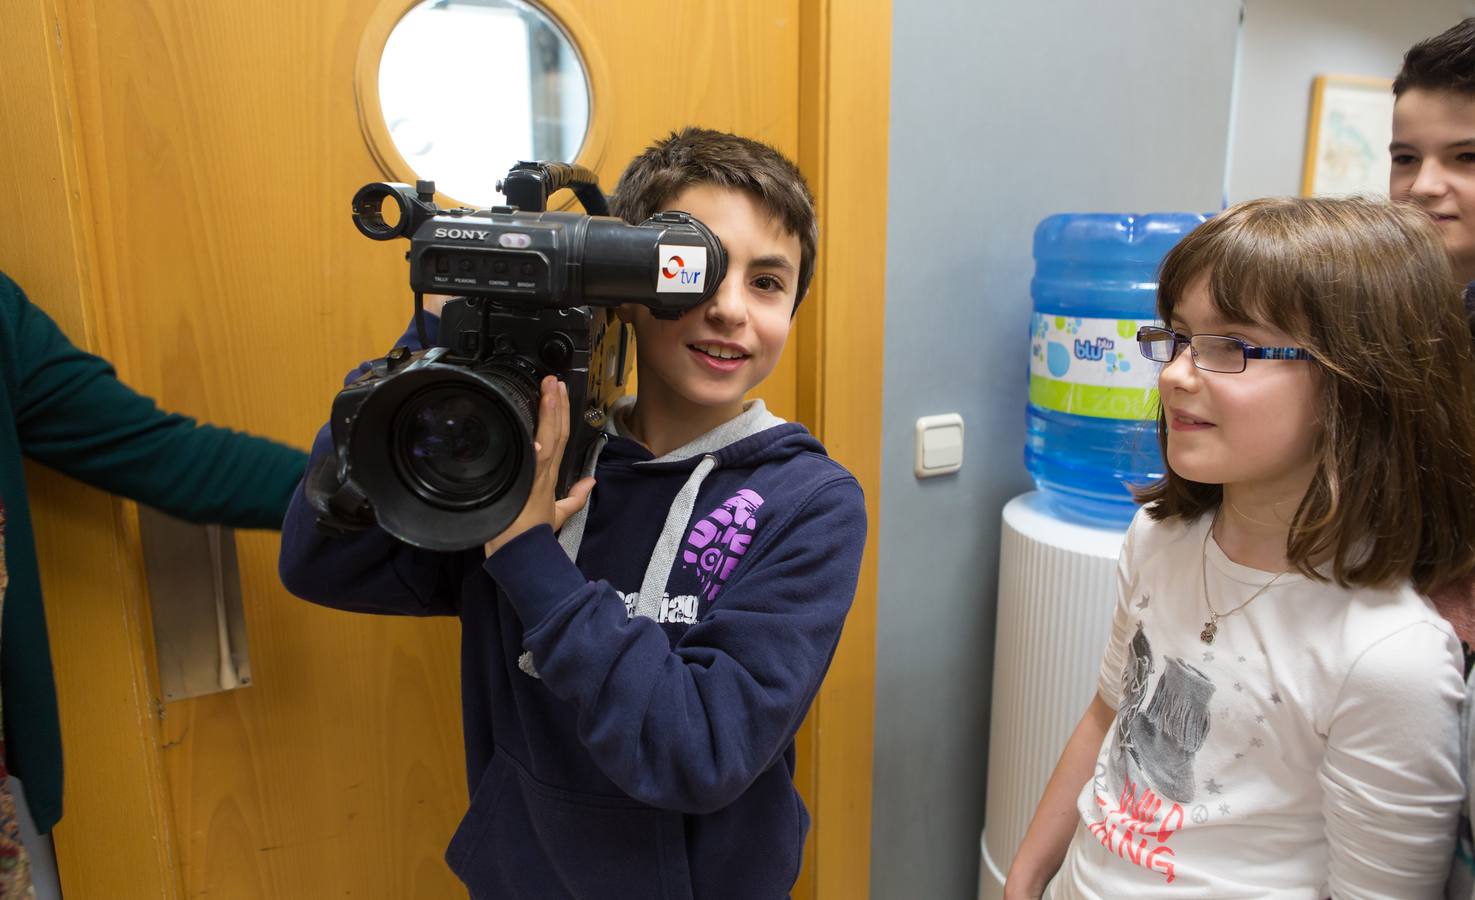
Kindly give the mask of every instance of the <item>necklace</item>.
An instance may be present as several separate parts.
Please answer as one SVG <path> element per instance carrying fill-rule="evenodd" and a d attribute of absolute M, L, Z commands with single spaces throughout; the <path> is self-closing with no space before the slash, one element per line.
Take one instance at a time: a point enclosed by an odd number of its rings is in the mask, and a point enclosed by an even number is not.
<path fill-rule="evenodd" d="M 1275 522 L 1264 522 L 1254 518 L 1242 512 L 1229 496 L 1225 496 L 1225 500 L 1236 515 L 1250 523 L 1264 527 L 1286 527 L 1288 523 L 1279 521 Z M 1280 504 L 1272 504 L 1271 511 L 1273 517 L 1280 519 L 1274 507 Z"/>
<path fill-rule="evenodd" d="M 1207 582 L 1207 545 L 1217 518 L 1217 513 L 1205 533 L 1201 558 L 1201 577 L 1205 602 L 1210 614 L 1209 620 L 1204 623 L 1204 628 L 1200 634 L 1201 641 L 1206 644 L 1212 644 L 1216 636 L 1218 628 L 1217 624 L 1220 619 L 1227 617 L 1243 609 L 1277 582 L 1286 571 L 1279 572 L 1268 582 L 1259 588 L 1245 601 L 1227 612 L 1219 613 L 1213 607 L 1209 597 Z"/>

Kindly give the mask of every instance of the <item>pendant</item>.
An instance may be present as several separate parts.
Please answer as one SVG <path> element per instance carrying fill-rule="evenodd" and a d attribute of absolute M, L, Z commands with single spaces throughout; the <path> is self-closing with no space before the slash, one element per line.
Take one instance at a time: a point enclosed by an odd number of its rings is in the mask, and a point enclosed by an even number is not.
<path fill-rule="evenodd" d="M 1201 641 L 1206 644 L 1212 644 L 1215 638 L 1217 631 L 1217 623 L 1213 620 L 1206 622 L 1203 630 L 1200 634 Z"/>

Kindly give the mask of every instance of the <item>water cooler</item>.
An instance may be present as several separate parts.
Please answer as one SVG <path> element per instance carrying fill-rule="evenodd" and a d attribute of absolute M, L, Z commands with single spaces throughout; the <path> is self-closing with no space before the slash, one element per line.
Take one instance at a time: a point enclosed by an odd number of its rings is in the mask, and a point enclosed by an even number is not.
<path fill-rule="evenodd" d="M 1139 326 L 1155 323 L 1157 271 L 1168 250 L 1207 217 L 1189 213 L 1056 215 L 1043 220 L 1035 230 L 1025 464 L 1039 490 L 1010 500 L 1003 511 L 985 825 L 981 839 L 979 900 L 1002 898 L 1004 878 L 1058 757 L 1093 695 L 1116 601 L 1116 563 L 1127 525 L 1136 509 L 1126 485 L 1152 482 L 1164 474 L 1156 437 L 1156 366 L 1140 356 L 1134 337 Z"/>
<path fill-rule="evenodd" d="M 1060 753 L 1093 694 L 1114 607 L 1117 557 L 1126 529 L 1100 528 L 1060 520 L 1041 492 L 1029 492 L 1010 501 L 1003 511 L 985 825 L 981 838 L 979 900 L 1001 900 L 1004 877 Z"/>

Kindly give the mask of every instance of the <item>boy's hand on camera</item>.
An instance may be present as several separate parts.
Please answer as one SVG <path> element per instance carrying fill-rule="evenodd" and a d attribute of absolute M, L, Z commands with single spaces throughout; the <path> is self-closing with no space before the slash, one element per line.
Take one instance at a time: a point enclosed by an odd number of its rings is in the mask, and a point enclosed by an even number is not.
<path fill-rule="evenodd" d="M 559 467 L 569 435 L 569 403 L 566 385 L 553 376 L 546 376 L 541 383 L 536 438 L 534 443 L 535 459 L 535 472 L 527 503 L 511 525 L 485 544 L 485 553 L 489 557 L 516 537 L 541 524 L 548 524 L 556 531 L 587 502 L 595 483 L 592 477 L 581 479 L 572 486 L 566 498 L 557 501 L 554 497 Z"/>

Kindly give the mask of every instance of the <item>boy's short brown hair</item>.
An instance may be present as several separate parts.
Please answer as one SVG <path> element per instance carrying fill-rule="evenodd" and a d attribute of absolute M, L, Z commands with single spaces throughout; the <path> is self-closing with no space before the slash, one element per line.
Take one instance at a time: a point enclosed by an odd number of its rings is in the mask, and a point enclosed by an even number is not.
<path fill-rule="evenodd" d="M 799 168 L 774 147 L 756 140 L 709 129 L 686 127 L 649 147 L 628 164 L 616 187 L 610 202 L 612 213 L 633 225 L 646 220 L 689 187 L 705 184 L 746 191 L 788 231 L 798 237 L 801 249 L 795 306 L 803 299 L 813 275 L 817 250 L 818 230 L 813 197 Z"/>
<path fill-rule="evenodd" d="M 1475 17 L 1470 17 L 1440 34 L 1415 44 L 1405 55 L 1402 67 L 1393 83 L 1393 93 L 1397 98 L 1410 89 L 1433 91 L 1448 91 L 1475 97 Z"/>
<path fill-rule="evenodd" d="M 1469 389 L 1475 382 L 1475 357 L 1442 240 L 1427 215 L 1414 207 L 1368 199 L 1288 198 L 1249 200 L 1220 213 L 1191 232 L 1165 257 L 1159 281 L 1158 314 L 1167 323 L 1189 286 L 1206 274 L 1212 304 L 1227 321 L 1271 325 L 1314 354 L 1321 430 L 1316 471 L 1291 523 L 1286 559 L 1303 574 L 1347 586 L 1392 586 L 1409 580 L 1423 593 L 1475 570 L 1475 406 Z M 1184 479 L 1169 468 L 1165 478 L 1136 495 L 1154 518 L 1192 518 L 1213 511 L 1222 501 L 1222 486 Z M 1159 410 L 1158 441 L 1167 459 L 1168 424 Z"/>

